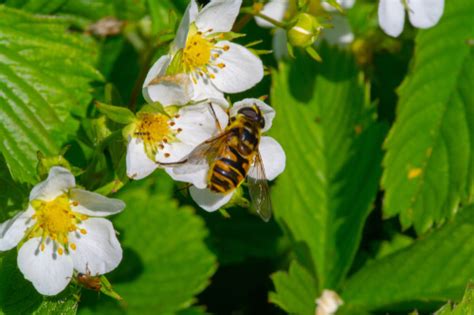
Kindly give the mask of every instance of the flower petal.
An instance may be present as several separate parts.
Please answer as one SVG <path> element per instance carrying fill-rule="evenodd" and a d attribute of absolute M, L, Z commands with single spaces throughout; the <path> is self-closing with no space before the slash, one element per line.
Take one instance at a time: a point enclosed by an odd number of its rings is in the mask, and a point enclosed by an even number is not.
<path fill-rule="evenodd" d="M 19 213 L 11 219 L 4 222 L 0 225 L 0 251 L 4 251 L 9 250 L 17 246 L 20 241 L 25 237 L 25 233 L 36 221 L 31 218 L 35 212 L 33 208 L 30 205 L 27 210 Z"/>
<path fill-rule="evenodd" d="M 73 263 L 71 258 L 68 254 L 58 255 L 54 250 L 54 246 L 52 241 L 46 244 L 44 251 L 39 250 L 41 238 L 37 237 L 29 240 L 20 248 L 17 259 L 18 267 L 27 280 L 31 281 L 36 290 L 41 294 L 50 296 L 55 295 L 64 290 L 70 281 L 73 275 Z"/>
<path fill-rule="evenodd" d="M 131 138 L 128 144 L 127 149 L 126 161 L 127 173 L 127 177 L 137 180 L 141 179 L 149 175 L 158 167 L 156 163 L 149 158 L 145 151 L 144 144 L 143 142 L 136 138 Z"/>
<path fill-rule="evenodd" d="M 344 9 L 349 9 L 353 7 L 355 3 L 355 0 L 336 0 L 337 3 Z M 323 9 L 329 12 L 334 12 L 338 10 L 326 1 L 322 1 L 320 5 L 324 8 Z"/>
<path fill-rule="evenodd" d="M 122 211 L 125 207 L 125 203 L 121 200 L 118 199 L 108 198 L 99 194 L 79 189 L 72 189 L 71 192 L 70 198 L 74 201 L 78 202 L 78 206 L 72 206 L 72 211 L 90 216 L 106 216 L 118 213 Z"/>
<path fill-rule="evenodd" d="M 144 82 L 142 90 L 144 97 L 148 103 L 159 102 L 164 106 L 175 105 L 180 105 L 188 103 L 191 99 L 194 92 L 191 80 L 188 75 L 184 74 L 166 75 L 166 71 L 171 61 L 171 56 L 167 55 L 160 57 L 151 68 L 148 73 Z"/>
<path fill-rule="evenodd" d="M 176 127 L 182 130 L 177 136 L 178 139 L 183 142 L 190 145 L 196 146 L 207 140 L 215 135 L 219 132 L 218 127 L 220 127 L 221 131 L 228 125 L 228 116 L 222 107 L 228 106 L 227 102 L 224 103 L 213 101 L 203 102 L 195 105 L 183 107 L 179 111 L 179 118 L 175 119 Z M 219 125 L 217 125 L 216 118 L 217 118 Z M 223 104 L 220 106 L 217 104 Z"/>
<path fill-rule="evenodd" d="M 429 28 L 437 24 L 443 14 L 444 8 L 444 0 L 408 0 L 408 6 L 409 8 L 408 13 L 411 24 L 415 27 L 424 29 Z"/>
<path fill-rule="evenodd" d="M 186 172 L 182 171 L 182 167 L 166 168 L 166 171 L 170 177 L 177 181 L 189 183 L 195 187 L 199 189 L 205 189 L 207 186 L 207 176 L 209 168 L 205 165 L 199 165 L 191 168 L 187 168 Z"/>
<path fill-rule="evenodd" d="M 225 98 L 223 93 L 212 83 L 210 78 L 201 76 L 196 74 L 195 76 L 197 79 L 192 83 L 194 84 L 193 89 L 194 91 L 193 100 L 198 101 L 209 99 L 213 99 L 218 100 L 222 102 L 227 102 Z"/>
<path fill-rule="evenodd" d="M 175 163 L 180 161 L 190 153 L 194 148 L 194 146 L 179 141 L 179 140 L 171 143 L 163 144 L 163 149 L 158 150 L 156 156 L 156 161 L 160 163 Z"/>
<path fill-rule="evenodd" d="M 212 192 L 208 189 L 199 189 L 193 186 L 189 190 L 192 198 L 201 208 L 205 210 L 210 212 L 215 211 L 221 208 L 221 207 L 229 202 L 233 195 L 233 191 L 225 195 Z"/>
<path fill-rule="evenodd" d="M 239 12 L 242 0 L 211 0 L 211 2 L 206 5 L 196 18 L 196 24 L 199 30 L 205 32 L 211 30 L 213 30 L 208 33 L 226 32 L 230 32 Z"/>
<path fill-rule="evenodd" d="M 336 45 L 345 46 L 353 42 L 354 38 L 354 34 L 352 32 L 348 19 L 344 16 L 337 14 L 333 15 L 332 23 L 334 27 L 325 29 L 320 36 L 327 41 L 330 45 Z"/>
<path fill-rule="evenodd" d="M 101 218 L 91 218 L 84 221 L 80 227 L 87 231 L 86 235 L 75 232 L 69 233 L 69 240 L 76 244 L 76 250 L 69 250 L 74 264 L 74 269 L 82 273 L 90 272 L 93 276 L 104 274 L 111 271 L 117 267 L 122 259 L 122 249 L 118 240 L 112 224 L 109 220 Z"/>
<path fill-rule="evenodd" d="M 275 179 L 279 175 L 282 173 L 285 168 L 286 164 L 286 156 L 284 151 L 280 144 L 274 139 L 270 137 L 262 137 L 260 141 L 259 148 L 260 155 L 261 155 L 266 177 L 270 181 Z M 254 167 L 249 170 L 248 176 L 255 178 L 258 176 Z"/>
<path fill-rule="evenodd" d="M 254 104 L 257 105 L 262 112 L 264 117 L 265 125 L 261 132 L 267 132 L 272 126 L 272 122 L 275 116 L 275 110 L 264 102 L 258 99 L 251 98 L 247 98 L 235 103 L 233 107 L 230 109 L 229 113 L 230 117 L 236 116 L 238 112 L 241 108 L 248 107 L 252 107 Z"/>
<path fill-rule="evenodd" d="M 383 31 L 387 34 L 393 37 L 398 37 L 401 33 L 403 31 L 405 15 L 405 10 L 401 0 L 380 0 L 378 8 L 378 16 L 379 24 Z"/>
<path fill-rule="evenodd" d="M 272 0 L 266 4 L 261 11 L 262 14 L 280 22 L 283 20 L 285 13 L 288 8 L 289 0 Z M 276 27 L 271 23 L 261 18 L 257 17 L 255 19 L 257 24 L 261 27 L 271 28 Z"/>
<path fill-rule="evenodd" d="M 178 50 L 184 48 L 185 46 L 189 30 L 189 27 L 192 22 L 194 22 L 198 14 L 198 7 L 195 0 L 191 0 L 191 1 L 186 10 L 181 21 L 176 34 L 173 44 L 173 49 Z"/>
<path fill-rule="evenodd" d="M 53 200 L 60 195 L 65 193 L 71 188 L 75 186 L 75 179 L 69 170 L 62 167 L 55 166 L 50 169 L 49 174 L 46 180 L 34 186 L 30 193 L 29 199 L 32 200 L 41 199 L 39 200 L 49 201 Z"/>
<path fill-rule="evenodd" d="M 226 41 L 220 41 L 217 45 L 223 47 L 228 45 L 229 49 L 225 51 L 217 58 L 216 63 L 224 65 L 222 69 L 217 69 L 215 73 L 215 78 L 210 81 L 221 91 L 227 93 L 238 93 L 250 89 L 262 80 L 263 76 L 263 64 L 259 57 L 256 56 L 243 46 Z"/>

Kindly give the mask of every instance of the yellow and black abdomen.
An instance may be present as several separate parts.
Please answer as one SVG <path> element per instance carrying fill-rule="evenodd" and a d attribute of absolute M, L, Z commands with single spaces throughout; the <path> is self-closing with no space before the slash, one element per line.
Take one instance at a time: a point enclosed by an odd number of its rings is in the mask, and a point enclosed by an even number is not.
<path fill-rule="evenodd" d="M 252 124 L 242 123 L 240 124 L 236 122 L 228 127 L 230 135 L 226 144 L 222 147 L 221 152 L 214 163 L 210 167 L 208 182 L 208 188 L 212 191 L 219 193 L 227 193 L 235 189 L 243 182 L 246 177 L 258 148 L 260 137 L 258 128 L 253 128 Z"/>

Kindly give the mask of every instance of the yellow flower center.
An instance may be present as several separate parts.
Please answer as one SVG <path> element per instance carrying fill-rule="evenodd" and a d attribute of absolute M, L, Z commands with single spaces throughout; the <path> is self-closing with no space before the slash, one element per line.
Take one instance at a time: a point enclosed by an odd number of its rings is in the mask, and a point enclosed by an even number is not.
<path fill-rule="evenodd" d="M 176 124 L 172 118 L 162 113 L 142 113 L 138 115 L 138 122 L 137 122 L 134 134 L 135 138 L 141 139 L 144 143 L 146 155 L 152 160 L 155 160 L 155 157 L 158 150 L 162 150 L 166 147 L 163 145 L 175 140 L 175 135 L 181 131 L 181 128 L 173 129 L 172 127 Z M 165 157 L 169 157 L 170 153 L 164 153 Z M 179 118 L 178 114 L 173 118 Z"/>
<path fill-rule="evenodd" d="M 68 235 L 71 232 L 78 230 L 78 224 L 89 217 L 76 213 L 71 210 L 71 202 L 67 194 L 62 194 L 52 201 L 34 200 L 31 203 L 35 211 L 32 219 L 36 219 L 36 223 L 31 229 L 28 234 L 28 238 L 41 237 L 42 241 L 40 248 L 43 252 L 44 248 L 44 243 L 48 237 L 65 248 L 77 249 L 75 244 L 69 244 Z M 57 248 L 58 254 L 63 255 L 63 248 L 58 246 Z M 85 234 L 88 232 L 83 229 L 79 229 L 80 233 Z"/>
<path fill-rule="evenodd" d="M 183 61 L 185 68 L 190 70 L 203 67 L 209 64 L 211 57 L 211 51 L 213 47 L 213 43 L 209 40 L 202 36 L 202 33 L 198 32 L 188 38 L 184 49 L 183 56 Z"/>

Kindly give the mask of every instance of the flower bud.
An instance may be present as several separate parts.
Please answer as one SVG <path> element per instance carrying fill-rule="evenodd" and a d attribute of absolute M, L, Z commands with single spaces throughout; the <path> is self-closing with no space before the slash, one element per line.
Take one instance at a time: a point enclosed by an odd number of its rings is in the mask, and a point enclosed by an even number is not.
<path fill-rule="evenodd" d="M 316 40 L 322 28 L 321 24 L 318 21 L 315 17 L 307 13 L 300 13 L 297 17 L 294 25 L 289 29 L 287 33 L 289 42 L 292 46 L 297 47 L 307 47 L 313 44 Z"/>

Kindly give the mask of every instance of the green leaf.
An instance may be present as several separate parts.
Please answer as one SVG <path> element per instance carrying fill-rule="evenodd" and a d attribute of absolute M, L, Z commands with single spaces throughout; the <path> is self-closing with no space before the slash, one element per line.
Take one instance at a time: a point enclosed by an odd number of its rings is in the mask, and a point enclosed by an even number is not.
<path fill-rule="evenodd" d="M 470 282 L 466 290 L 463 298 L 461 302 L 456 305 L 451 302 L 449 302 L 434 314 L 437 315 L 457 315 L 474 314 L 474 283 Z"/>
<path fill-rule="evenodd" d="M 290 314 L 309 315 L 314 315 L 316 306 L 315 301 L 318 293 L 317 286 L 313 277 L 309 272 L 296 261 L 292 261 L 288 273 L 284 272 L 278 272 L 271 276 L 278 294 L 271 292 L 269 296 L 270 301 L 285 310 Z"/>
<path fill-rule="evenodd" d="M 96 105 L 99 111 L 112 121 L 122 124 L 128 124 L 132 123 L 135 119 L 135 115 L 127 108 L 118 106 L 108 105 L 97 101 Z"/>
<path fill-rule="evenodd" d="M 385 169 L 382 180 L 382 185 L 386 192 L 384 200 L 384 215 L 390 217 L 399 214 L 402 227 L 407 228 L 413 225 L 419 234 L 426 232 L 433 224 L 442 222 L 454 214 L 461 200 L 473 199 L 474 159 L 474 95 L 471 90 L 474 85 L 474 52 L 469 46 L 468 39 L 474 37 L 474 2 L 470 0 L 447 1 L 444 15 L 439 24 L 431 29 L 420 31 L 416 39 L 415 57 L 411 74 L 406 78 L 399 90 L 399 100 L 396 121 L 391 130 L 385 144 L 387 152 L 383 162 Z"/>
<path fill-rule="evenodd" d="M 474 205 L 463 209 L 453 222 L 417 241 L 412 245 L 400 251 L 384 257 L 364 267 L 350 278 L 347 282 L 342 293 L 342 297 L 347 307 L 354 312 L 359 309 L 368 310 L 387 310 L 391 307 L 408 303 L 405 310 L 409 310 L 410 302 L 425 301 L 444 301 L 450 299 L 459 299 L 462 295 L 465 285 L 470 279 L 474 279 L 474 244 L 473 240 L 474 230 Z"/>
<path fill-rule="evenodd" d="M 93 43 L 85 37 L 68 32 L 68 25 L 64 20 L 46 17 L 38 17 L 4 7 L 0 5 L 0 92 L 0 148 L 12 175 L 17 181 L 35 183 L 36 152 L 40 150 L 47 155 L 57 155 L 60 147 L 74 134 L 78 127 L 78 121 L 72 117 L 71 113 L 80 116 L 85 116 L 86 106 L 91 100 L 89 83 L 94 80 L 100 80 L 101 76 L 93 67 L 96 52 Z"/>
<path fill-rule="evenodd" d="M 125 188 L 116 196 L 126 202 L 127 206 L 126 210 L 116 218 L 114 225 L 120 233 L 121 243 L 124 250 L 124 257 L 118 269 L 112 273 L 108 277 L 115 291 L 123 297 L 126 309 L 129 314 L 145 314 L 153 310 L 153 314 L 172 314 L 191 305 L 194 301 L 193 296 L 201 291 L 208 285 L 209 279 L 216 269 L 216 259 L 206 246 L 204 240 L 208 234 L 203 220 L 193 213 L 192 209 L 188 207 L 178 207 L 177 202 L 169 198 L 173 188 L 173 183 L 163 171 L 155 177 L 141 182 L 133 182 Z M 98 305 L 88 305 L 91 313 L 102 311 L 120 311 L 120 306 L 106 308 L 100 301 Z"/>
<path fill-rule="evenodd" d="M 292 64 L 281 64 L 278 72 L 274 72 L 271 100 L 277 114 L 272 130 L 275 137 L 282 145 L 287 155 L 286 170 L 278 179 L 272 195 L 277 220 L 293 241 L 295 251 L 300 263 L 312 274 L 316 275 L 319 283 L 319 289 L 337 289 L 351 265 L 361 238 L 362 229 L 375 197 L 381 170 L 381 144 L 386 128 L 373 120 L 373 109 L 367 102 L 361 75 L 349 54 L 322 45 L 320 51 L 324 62 L 320 64 L 300 55 Z"/>

